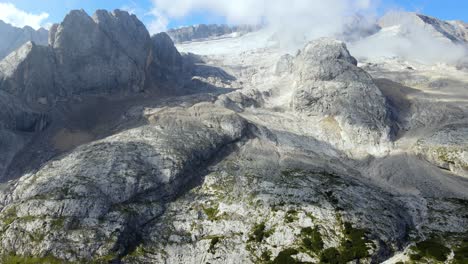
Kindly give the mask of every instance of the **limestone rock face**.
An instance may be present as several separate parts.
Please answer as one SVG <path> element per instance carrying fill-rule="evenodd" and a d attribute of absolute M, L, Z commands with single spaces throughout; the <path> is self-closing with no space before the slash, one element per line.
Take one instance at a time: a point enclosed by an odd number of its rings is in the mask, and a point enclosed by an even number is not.
<path fill-rule="evenodd" d="M 99 9 L 91 18 L 82 10 L 70 11 L 63 22 L 52 26 L 49 37 L 49 47 L 43 47 L 32 43 L 28 43 L 0 62 L 0 88 L 29 102 L 47 101 L 52 103 L 61 99 L 67 99 L 74 95 L 105 94 L 127 94 L 157 87 L 159 81 L 165 81 L 168 76 L 176 76 L 175 71 L 180 71 L 182 64 L 182 59 L 169 37 L 162 35 L 155 36 L 152 41 L 144 25 L 133 15 L 117 10 L 111 13 Z"/>
<path fill-rule="evenodd" d="M 21 46 L 29 41 L 35 42 L 36 44 L 47 46 L 48 31 L 42 28 L 36 31 L 32 28 L 28 26 L 22 28 L 18 28 L 3 22 L 4 21 L 0 21 L 0 60 Z"/>
<path fill-rule="evenodd" d="M 1 151 L 0 160 L 0 175 L 3 175 L 12 159 L 25 145 L 31 137 L 33 132 L 39 132 L 47 126 L 48 120 L 46 115 L 33 111 L 19 100 L 7 93 L 0 90 L 0 106 L 2 110 L 0 113 L 0 147 Z"/>
<path fill-rule="evenodd" d="M 416 152 L 438 167 L 449 170 L 464 177 L 468 177 L 468 142 L 467 138 L 468 132 L 468 126 L 464 123 L 459 123 L 457 124 L 453 124 L 447 125 L 441 129 L 430 135 L 418 140 L 416 147 Z"/>
<path fill-rule="evenodd" d="M 317 115 L 335 117 L 343 131 L 341 134 L 351 142 L 376 144 L 388 140 L 390 133 L 388 114 L 386 107 L 386 100 L 378 88 L 374 83 L 372 77 L 362 69 L 358 68 L 356 59 L 350 55 L 344 43 L 329 39 L 321 39 L 307 44 L 293 60 L 293 73 L 295 77 L 295 86 L 291 105 L 295 111 L 309 115 Z"/>
<path fill-rule="evenodd" d="M 246 137 L 248 123 L 231 111 L 204 104 L 200 104 L 188 109 L 177 109 L 159 110 L 147 114 L 149 125 L 126 131 L 82 147 L 63 157 L 48 163 L 36 173 L 24 177 L 0 195 L 4 207 L 0 205 L 1 239 L 1 254 L 14 251 L 21 255 L 41 255 L 52 254 L 61 258 L 75 261 L 103 257 L 110 253 L 121 255 L 128 253 L 128 248 L 139 241 L 141 235 L 140 228 L 162 213 L 165 203 L 173 198 L 183 188 L 192 181 L 197 181 L 202 168 L 207 165 L 211 159 L 218 158 L 221 151 L 227 146 Z M 40 238 L 37 244 L 31 243 L 30 237 L 19 235 L 24 232 L 31 233 L 33 237 Z M 14 215 L 14 221 L 4 221 L 9 218 Z"/>
<path fill-rule="evenodd" d="M 157 83 L 157 80 L 163 81 L 174 80 L 178 77 L 180 77 L 183 66 L 183 60 L 181 55 L 178 51 L 171 39 L 166 33 L 159 33 L 151 37 L 152 47 L 152 62 L 149 68 L 149 77 L 155 80 L 150 83 Z"/>
<path fill-rule="evenodd" d="M 134 16 L 130 15 L 126 12 L 118 11 L 110 12 L 99 10 L 91 18 L 83 11 L 73 11 L 67 15 L 62 23 L 52 30 L 49 41 L 56 55 L 57 68 L 58 72 L 57 86 L 66 87 L 68 94 L 96 93 L 118 91 L 137 91 L 142 90 L 145 84 L 145 72 L 151 47 L 149 34 L 143 24 Z"/>
<path fill-rule="evenodd" d="M 41 98 L 46 98 L 52 101 L 66 91 L 57 87 L 55 82 L 57 67 L 53 50 L 48 47 L 39 46 L 32 42 L 28 42 L 20 48 L 8 56 L 0 62 L 0 89 L 28 102 L 35 103 Z"/>

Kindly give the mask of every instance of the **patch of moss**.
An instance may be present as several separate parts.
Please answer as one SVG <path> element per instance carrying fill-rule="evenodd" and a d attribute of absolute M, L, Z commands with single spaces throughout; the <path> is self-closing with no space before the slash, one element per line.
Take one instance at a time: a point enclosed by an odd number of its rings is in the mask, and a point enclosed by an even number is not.
<path fill-rule="evenodd" d="M 136 247 L 134 251 L 129 254 L 130 257 L 135 257 L 135 258 L 144 256 L 145 255 L 145 251 L 143 246 L 142 245 L 138 245 L 140 246 Z"/>
<path fill-rule="evenodd" d="M 414 248 L 417 253 L 423 257 L 434 259 L 443 262 L 447 260 L 447 257 L 451 250 L 436 239 L 429 239 L 418 243 L 416 243 L 416 247 Z"/>
<path fill-rule="evenodd" d="M 352 226 L 350 223 L 344 222 L 344 237 L 341 242 L 339 248 L 330 248 L 326 249 L 321 253 L 320 257 L 321 263 L 342 264 L 347 263 L 354 260 L 358 260 L 369 256 L 368 248 L 367 244 L 372 243 L 365 238 L 366 230 L 354 228 Z"/>
<path fill-rule="evenodd" d="M 288 223 L 292 223 L 298 220 L 298 212 L 296 210 L 292 209 L 291 209 L 287 211 L 285 217 L 285 222 Z"/>
<path fill-rule="evenodd" d="M 62 229 L 64 226 L 65 221 L 65 217 L 59 217 L 54 219 L 49 223 L 51 223 L 51 227 L 54 229 Z"/>
<path fill-rule="evenodd" d="M 215 248 L 216 244 L 218 244 L 220 241 L 221 237 L 216 236 L 211 239 L 210 246 L 208 250 L 209 253 L 214 254 L 215 254 L 216 250 Z"/>
<path fill-rule="evenodd" d="M 4 212 L 0 219 L 1 219 L 4 224 L 5 225 L 7 226 L 14 222 L 17 218 L 18 219 L 16 207 L 12 207 L 4 211 Z"/>
<path fill-rule="evenodd" d="M 14 254 L 12 254 L 1 257 L 1 263 L 4 264 L 61 264 L 68 263 L 64 261 L 49 255 L 49 256 L 42 257 L 22 256 L 18 256 Z"/>
<path fill-rule="evenodd" d="M 219 212 L 218 206 L 213 207 L 203 208 L 203 210 L 207 217 L 210 221 L 215 221 L 217 220 L 217 216 Z"/>
<path fill-rule="evenodd" d="M 288 248 L 289 249 L 285 249 L 278 254 L 272 262 L 272 264 L 294 264 L 299 263 L 296 259 L 291 256 L 293 256 L 298 254 L 299 253 L 296 249 Z"/>
<path fill-rule="evenodd" d="M 268 263 L 271 261 L 271 257 L 272 255 L 271 251 L 267 250 L 263 251 L 260 257 L 261 261 Z"/>
<path fill-rule="evenodd" d="M 94 264 L 106 264 L 110 263 L 119 259 L 117 255 L 114 253 L 109 253 L 109 254 L 102 256 L 96 258 L 96 259 L 91 262 Z"/>
<path fill-rule="evenodd" d="M 309 252 L 318 253 L 322 250 L 323 250 L 324 245 L 320 232 L 319 232 L 317 227 L 316 226 L 313 230 L 311 227 L 306 227 L 301 230 L 301 238 L 302 246 L 305 250 Z"/>
<path fill-rule="evenodd" d="M 39 231 L 36 231 L 32 233 L 28 233 L 29 237 L 32 242 L 40 243 L 43 242 L 44 238 L 45 238 L 45 234 Z"/>
<path fill-rule="evenodd" d="M 454 258 L 453 263 L 456 264 L 468 264 L 468 242 L 464 242 L 463 244 L 454 250 Z"/>
<path fill-rule="evenodd" d="M 261 222 L 263 223 L 257 224 L 253 227 L 251 234 L 250 233 L 248 242 L 255 242 L 260 243 L 265 239 L 263 238 L 268 238 L 274 231 L 273 229 L 267 230 L 266 231 L 266 227 L 265 222 Z"/>
<path fill-rule="evenodd" d="M 369 251 L 367 244 L 371 242 L 365 238 L 366 231 L 362 229 L 353 228 L 350 223 L 344 223 L 344 231 L 345 239 L 341 243 L 341 250 L 343 261 L 347 262 L 352 260 L 364 258 L 369 256 L 368 249 Z"/>
<path fill-rule="evenodd" d="M 328 248 L 323 251 L 320 256 L 320 261 L 321 263 L 338 264 L 342 263 L 341 260 L 341 255 L 339 251 L 336 248 L 332 247 L 330 248 Z"/>

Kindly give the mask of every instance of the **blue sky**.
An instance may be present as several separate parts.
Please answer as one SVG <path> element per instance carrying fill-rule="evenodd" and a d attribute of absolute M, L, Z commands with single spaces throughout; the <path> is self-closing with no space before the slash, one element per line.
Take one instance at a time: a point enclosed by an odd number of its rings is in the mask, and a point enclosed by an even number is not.
<path fill-rule="evenodd" d="M 42 22 L 51 23 L 60 22 L 63 18 L 70 10 L 84 8 L 90 15 L 97 9 L 103 9 L 112 10 L 118 8 L 125 8 L 134 11 L 145 24 L 149 24 L 155 17 L 149 13 L 153 6 L 152 0 L 103 0 L 99 1 L 93 0 L 42 0 L 38 1 L 24 0 L 0 0 L 0 3 L 11 3 L 18 9 L 27 13 L 34 14 L 46 13 L 50 16 Z M 389 9 L 401 9 L 409 11 L 415 11 L 447 20 L 463 20 L 468 22 L 468 1 L 464 0 L 370 0 L 380 2 L 379 13 Z M 184 17 L 175 19 L 170 19 L 166 26 L 169 28 L 202 23 L 225 23 L 225 18 L 199 11 L 197 12 L 191 12 Z M 0 9 L 0 16 L 2 11 Z"/>

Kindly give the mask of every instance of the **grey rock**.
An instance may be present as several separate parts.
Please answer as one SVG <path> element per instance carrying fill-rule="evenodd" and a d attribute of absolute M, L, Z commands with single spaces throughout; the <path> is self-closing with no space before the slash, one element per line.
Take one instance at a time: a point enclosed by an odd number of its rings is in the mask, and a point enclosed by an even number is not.
<path fill-rule="evenodd" d="M 213 37 L 218 37 L 234 33 L 243 34 L 258 30 L 261 27 L 257 26 L 244 25 L 236 26 L 220 25 L 212 24 L 208 25 L 204 24 L 200 24 L 200 25 L 184 27 L 167 31 L 167 33 L 172 39 L 175 43 L 179 43 L 192 41 L 201 40 Z"/>
<path fill-rule="evenodd" d="M 148 70 L 149 76 L 152 81 L 149 83 L 158 83 L 158 81 L 177 81 L 183 74 L 182 72 L 184 65 L 183 59 L 181 55 L 178 51 L 171 39 L 166 33 L 160 33 L 155 35 L 151 37 L 152 47 L 152 62 Z"/>
<path fill-rule="evenodd" d="M 349 54 L 344 43 L 329 39 L 321 39 L 307 44 L 294 59 L 293 68 L 296 84 L 291 104 L 295 111 L 311 115 L 337 117 L 340 126 L 344 133 L 339 132 L 349 138 L 345 140 L 357 143 L 367 143 L 376 144 L 390 140 L 390 121 L 386 106 L 386 100 L 370 75 L 363 70 L 357 67 L 357 60 Z"/>
<path fill-rule="evenodd" d="M 31 103 L 38 103 L 48 102 L 53 105 L 58 100 L 69 99 L 76 95 L 105 94 L 127 94 L 157 88 L 160 81 L 168 81 L 166 76 L 177 76 L 182 66 L 182 59 L 170 39 L 161 35 L 155 36 L 152 41 L 144 25 L 133 15 L 117 10 L 111 13 L 99 9 L 91 18 L 82 10 L 70 11 L 61 24 L 57 24 L 51 27 L 49 38 L 49 47 L 42 47 L 32 43 L 28 43 L 0 62 L 0 88 Z M 171 81 L 177 78 L 171 77 Z"/>
<path fill-rule="evenodd" d="M 203 167 L 208 165 L 210 160 L 216 158 L 225 147 L 246 137 L 248 123 L 231 111 L 214 107 L 209 104 L 199 104 L 187 109 L 177 108 L 162 110 L 148 114 L 149 125 L 126 131 L 79 148 L 69 154 L 48 163 L 38 171 L 21 179 L 2 194 L 2 201 L 8 201 L 0 214 L 2 254 L 14 251 L 21 255 L 34 255 L 43 256 L 50 253 L 59 258 L 77 261 L 98 259 L 109 254 L 124 255 L 130 246 L 138 242 L 139 228 L 161 214 L 165 203 L 173 198 L 189 183 L 196 180 Z M 30 237 L 41 237 L 36 245 Z M 14 222 L 4 220 L 14 214 Z M 29 233 L 33 236 L 20 236 L 24 232 Z"/>
<path fill-rule="evenodd" d="M 468 126 L 464 123 L 456 123 L 447 125 L 430 135 L 419 139 L 416 145 L 415 149 L 418 154 L 424 157 L 429 161 L 437 166 L 451 171 L 461 176 L 468 177 L 468 141 L 466 136 L 468 133 Z"/>
<path fill-rule="evenodd" d="M 43 130 L 47 125 L 49 120 L 46 115 L 33 111 L 19 100 L 5 92 L 0 90 L 0 107 L 2 110 L 0 113 L 0 148 L 1 152 L 0 159 L 0 175 L 3 175 L 13 158 L 28 142 L 34 133 Z"/>
<path fill-rule="evenodd" d="M 99 9 L 91 18 L 83 10 L 70 12 L 62 23 L 52 30 L 49 41 L 55 53 L 58 73 L 56 86 L 63 87 L 67 94 L 100 93 L 141 91 L 145 85 L 145 72 L 151 47 L 149 34 L 143 24 L 133 15 L 118 10 L 111 13 Z"/>
<path fill-rule="evenodd" d="M 20 48 L 12 53 L 0 62 L 0 90 L 5 91 L 18 98 L 30 103 L 37 103 L 38 98 L 46 98 L 52 102 L 63 93 L 65 92 L 65 88 L 56 87 L 55 79 L 57 68 L 55 61 L 55 54 L 51 48 L 37 45 L 32 42 L 28 42 Z"/>
<path fill-rule="evenodd" d="M 47 46 L 48 31 L 43 28 L 36 30 L 28 26 L 22 28 L 18 28 L 4 22 L 0 20 L 0 60 L 2 59 L 12 52 L 17 49 L 24 44 L 29 41 L 35 42 L 36 44 L 41 45 Z"/>

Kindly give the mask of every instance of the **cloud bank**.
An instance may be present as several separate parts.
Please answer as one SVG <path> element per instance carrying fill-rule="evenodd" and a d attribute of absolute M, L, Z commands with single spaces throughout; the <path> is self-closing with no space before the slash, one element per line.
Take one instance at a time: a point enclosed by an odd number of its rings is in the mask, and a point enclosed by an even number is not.
<path fill-rule="evenodd" d="M 349 45 L 350 49 L 354 56 L 365 58 L 388 57 L 398 57 L 418 61 L 424 63 L 436 63 L 440 62 L 453 63 L 458 63 L 466 58 L 468 53 L 466 45 L 458 44 L 451 41 L 442 33 L 428 25 L 424 25 L 420 19 L 413 13 L 390 11 L 384 16 L 382 26 L 384 26 L 381 31 L 374 35 L 356 42 Z"/>
<path fill-rule="evenodd" d="M 11 3 L 4 3 L 0 2 L 0 20 L 1 20 L 14 26 L 21 28 L 25 26 L 29 26 L 37 30 L 41 27 L 46 26 L 46 20 L 50 15 L 47 13 L 34 14 L 26 12 L 17 8 Z"/>
<path fill-rule="evenodd" d="M 224 17 L 229 24 L 262 24 L 273 28 L 283 36 L 292 38 L 297 36 L 316 37 L 325 36 L 340 32 L 344 29 L 345 24 L 349 17 L 359 13 L 366 13 L 373 12 L 375 6 L 378 1 L 363 0 L 249 0 L 152 0 L 153 6 L 152 12 L 156 18 L 153 22 L 152 33 L 156 30 L 164 31 L 170 19 L 185 17 L 191 13 L 200 11 L 209 13 Z"/>

